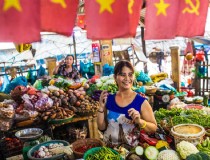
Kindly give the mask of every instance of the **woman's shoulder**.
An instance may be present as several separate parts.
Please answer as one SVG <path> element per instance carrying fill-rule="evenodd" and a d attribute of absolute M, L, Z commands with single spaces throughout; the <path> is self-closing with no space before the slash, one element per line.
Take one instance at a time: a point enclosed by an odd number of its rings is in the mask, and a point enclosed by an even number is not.
<path fill-rule="evenodd" d="M 136 102 L 142 103 L 147 99 L 141 95 L 137 93 L 136 96 L 137 97 L 133 100 Z"/>

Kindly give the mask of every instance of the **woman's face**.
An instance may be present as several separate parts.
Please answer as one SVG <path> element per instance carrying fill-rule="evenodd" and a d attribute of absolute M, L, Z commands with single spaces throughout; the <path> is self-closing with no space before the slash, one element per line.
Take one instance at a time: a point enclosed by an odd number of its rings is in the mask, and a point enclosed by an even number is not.
<path fill-rule="evenodd" d="M 132 87 L 134 79 L 134 72 L 133 74 L 132 70 L 125 66 L 124 68 L 123 66 L 121 73 L 118 73 L 115 78 L 115 80 L 117 84 L 119 89 L 130 89 Z"/>
<path fill-rule="evenodd" d="M 66 56 L 65 63 L 68 65 L 72 65 L 73 63 L 73 57 L 72 56 L 68 56 L 67 58 Z"/>

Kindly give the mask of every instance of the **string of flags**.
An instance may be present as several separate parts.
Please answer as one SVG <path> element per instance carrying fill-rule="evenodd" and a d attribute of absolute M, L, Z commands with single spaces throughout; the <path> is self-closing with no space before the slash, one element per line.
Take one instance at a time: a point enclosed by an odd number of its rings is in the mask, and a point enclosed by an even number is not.
<path fill-rule="evenodd" d="M 79 0 L 0 0 L 0 42 L 28 43 L 40 41 L 40 32 L 45 31 L 58 33 L 67 36 L 71 36 L 77 18 L 77 25 L 87 30 L 87 38 L 94 40 L 103 40 L 116 38 L 131 37 L 135 36 L 140 17 L 140 12 L 143 4 L 143 0 L 85 0 L 85 15 L 81 15 L 77 16 Z M 145 31 L 145 40 L 160 39 L 172 39 L 178 36 L 186 37 L 203 36 L 204 33 L 209 2 L 208 0 L 146 0 Z"/>

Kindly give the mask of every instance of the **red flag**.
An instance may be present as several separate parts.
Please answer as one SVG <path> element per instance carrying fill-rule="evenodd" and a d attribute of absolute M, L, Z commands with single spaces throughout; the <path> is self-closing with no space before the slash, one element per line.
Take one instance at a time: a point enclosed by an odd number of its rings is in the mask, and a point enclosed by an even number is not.
<path fill-rule="evenodd" d="M 122 37 L 126 37 L 135 36 L 138 23 L 139 22 L 141 5 L 142 5 L 142 0 L 86 0 L 85 3 L 86 25 L 87 23 L 87 37 L 91 39 L 110 39 Z"/>
<path fill-rule="evenodd" d="M 207 16 L 209 1 L 207 0 L 185 0 L 180 1 L 180 6 L 179 15 L 177 23 L 177 31 L 176 31 L 178 36 L 188 37 L 199 36 L 203 36 L 205 31 L 206 18 Z"/>
<path fill-rule="evenodd" d="M 51 31 L 59 33 L 67 36 L 71 35 L 74 25 L 75 25 L 77 12 L 78 4 L 79 0 L 41 0 L 41 24 L 42 30 L 47 31 Z"/>
<path fill-rule="evenodd" d="M 147 1 L 146 15 L 145 20 L 145 35 L 144 39 L 148 40 L 151 39 L 171 39 L 175 37 L 176 33 L 176 22 L 178 10 L 179 1 L 177 0 L 172 0 L 174 1 L 168 0 L 151 0 Z"/>
<path fill-rule="evenodd" d="M 3 42 L 27 43 L 33 42 L 36 41 L 40 41 L 40 1 L 38 0 L 1 0 L 0 3 L 0 41 Z"/>
<path fill-rule="evenodd" d="M 83 29 L 85 29 L 86 25 L 85 18 L 85 14 L 80 14 L 78 15 L 77 16 L 77 24 L 76 25 Z"/>

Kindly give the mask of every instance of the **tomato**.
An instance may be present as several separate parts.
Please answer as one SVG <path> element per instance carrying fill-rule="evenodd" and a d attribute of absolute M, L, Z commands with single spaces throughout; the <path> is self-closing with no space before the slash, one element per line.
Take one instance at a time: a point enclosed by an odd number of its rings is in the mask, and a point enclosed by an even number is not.
<path fill-rule="evenodd" d="M 187 96 L 190 97 L 194 96 L 194 95 L 193 91 L 189 90 L 187 92 Z"/>

